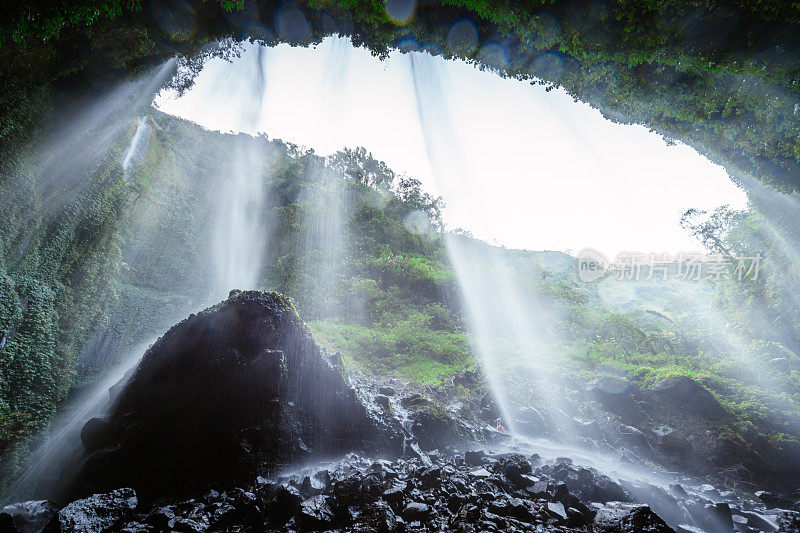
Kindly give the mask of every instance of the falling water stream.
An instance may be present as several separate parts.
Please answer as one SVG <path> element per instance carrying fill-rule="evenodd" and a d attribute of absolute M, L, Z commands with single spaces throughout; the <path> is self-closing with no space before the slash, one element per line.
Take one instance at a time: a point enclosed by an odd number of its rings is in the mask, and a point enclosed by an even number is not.
<path fill-rule="evenodd" d="M 522 296 L 526 293 L 516 277 L 507 255 L 494 247 L 474 244 L 473 241 L 446 233 L 445 242 L 449 259 L 455 271 L 475 346 L 483 371 L 499 409 L 504 427 L 512 433 L 519 433 L 512 406 L 524 404 L 528 398 L 513 398 L 514 390 L 509 380 L 516 377 L 514 372 L 503 367 L 503 346 L 508 340 L 523 347 L 525 357 L 529 363 L 530 375 L 525 377 L 552 381 L 553 376 L 549 374 L 550 362 L 546 364 L 542 331 L 546 326 L 545 321 L 553 319 L 534 298 Z M 428 155 L 438 186 L 446 198 L 454 195 L 457 188 L 474 188 L 475 178 L 466 163 L 467 159 L 459 145 L 457 132 L 453 128 L 444 87 L 446 80 L 440 63 L 429 54 L 414 52 L 408 54 L 409 68 L 417 104 L 419 120 Z M 544 400 L 553 421 L 564 421 L 558 410 L 558 398 L 547 396 Z M 547 393 L 549 389 L 541 388 L 539 392 Z"/>
<path fill-rule="evenodd" d="M 146 150 L 152 130 L 147 116 L 142 116 L 137 118 L 137 126 L 128 148 L 125 153 L 122 163 L 122 167 L 126 173 L 126 177 L 131 168 L 135 165 L 140 162 Z"/>
<path fill-rule="evenodd" d="M 198 296 L 188 307 L 177 310 L 169 324 L 177 323 L 189 313 L 224 299 L 231 289 L 258 289 L 259 275 L 263 266 L 263 254 L 269 232 L 260 216 L 266 198 L 265 169 L 269 155 L 255 139 L 245 135 L 237 139 L 236 147 L 229 160 L 218 162 L 219 175 L 215 181 L 220 189 L 214 196 L 213 207 L 206 214 L 213 222 L 212 252 L 214 271 L 210 294 Z M 9 501 L 46 496 L 58 499 L 60 489 L 68 485 L 79 467 L 82 450 L 80 431 L 89 418 L 100 415 L 109 407 L 111 386 L 121 386 L 130 375 L 145 351 L 164 331 L 153 331 L 150 338 L 117 356 L 119 363 L 85 393 L 71 401 L 51 427 L 49 436 L 32 452 L 21 475 L 5 496 Z M 83 139 L 69 138 L 70 148 L 76 151 L 76 160 L 90 159 L 92 153 L 103 151 L 124 133 L 124 125 L 131 122 L 119 118 L 119 109 L 108 103 L 118 101 L 120 89 L 115 89 L 110 96 L 100 100 L 99 109 L 90 109 L 86 115 L 103 125 L 115 119 L 123 124 L 101 128 L 102 135 L 95 134 Z M 254 67 L 238 79 L 254 82 L 236 93 L 245 102 L 242 121 L 256 121 L 260 115 L 265 86 L 263 68 L 264 52 L 258 48 Z M 149 116 L 139 116 L 134 134 L 121 158 L 121 164 L 127 175 L 144 157 L 152 129 Z M 164 82 L 165 66 L 149 78 L 125 85 L 124 90 L 130 91 L 130 85 L 152 96 Z"/>
<path fill-rule="evenodd" d="M 560 400 L 553 385 L 559 381 L 559 360 L 550 356 L 544 334 L 549 322 L 557 318 L 527 293 L 517 279 L 507 254 L 503 254 L 496 248 L 450 234 L 445 238 L 448 255 L 456 275 L 474 345 L 503 421 L 513 437 L 508 444 L 500 447 L 500 451 L 521 451 L 539 454 L 550 461 L 560 457 L 569 457 L 577 464 L 593 467 L 621 482 L 640 501 L 646 502 L 673 526 L 682 524 L 685 530 L 693 530 L 688 511 L 676 514 L 661 500 L 662 496 L 646 488 L 648 483 L 667 489 L 671 483 L 682 483 L 695 492 L 703 481 L 626 462 L 621 455 L 586 448 L 574 440 L 575 423 L 580 421 L 574 414 L 564 412 L 568 403 Z M 411 52 L 408 60 L 421 128 L 429 160 L 440 189 L 446 197 L 457 187 L 472 187 L 473 180 L 448 114 L 448 104 L 442 87 L 446 82 L 439 64 L 428 54 Z M 558 434 L 566 438 L 556 439 L 527 434 L 515 424 L 515 410 L 529 402 L 530 398 L 515 398 L 514 379 L 525 379 L 527 389 L 536 388 L 549 420 L 554 423 Z M 504 344 L 509 341 L 522 346 L 522 353 L 527 362 L 523 376 L 519 376 L 519 369 L 504 368 Z M 709 524 L 717 520 L 707 510 Z M 633 484 L 623 480 L 636 480 Z"/>
<path fill-rule="evenodd" d="M 445 236 L 446 249 L 457 280 L 472 340 L 483 372 L 497 404 L 501 421 L 513 437 L 511 447 L 541 451 L 554 457 L 562 453 L 620 476 L 641 477 L 664 485 L 675 478 L 623 465 L 618 458 L 551 441 L 535 440 L 517 427 L 515 410 L 527 399 L 513 398 L 512 373 L 504 365 L 503 342 L 510 340 L 524 347 L 531 379 L 555 380 L 554 362 L 547 352 L 545 320 L 553 320 L 534 297 L 527 295 L 507 257 L 492 246 L 479 246 L 454 234 Z M 210 290 L 174 316 L 175 323 L 187 313 L 224 298 L 231 289 L 261 288 L 271 223 L 264 210 L 271 196 L 267 170 L 274 156 L 252 137 L 240 134 L 227 160 L 216 162 L 217 175 L 210 208 L 205 214 L 212 229 L 210 248 L 213 271 Z M 315 266 L 304 272 L 324 293 L 315 295 L 321 315 L 330 314 L 328 293 L 344 273 L 337 269 L 350 245 L 345 239 L 346 203 L 343 184 L 322 167 L 306 170 L 311 185 L 299 200 L 304 231 L 298 253 Z M 425 53 L 408 53 L 409 80 L 429 163 L 445 199 L 457 188 L 474 188 L 474 181 L 449 115 L 444 76 L 439 60 Z M 64 467 L 81 454 L 79 431 L 87 419 L 103 412 L 109 406 L 109 387 L 122 382 L 156 336 L 122 354 L 119 365 L 61 414 L 48 439 L 34 451 L 23 475 L 7 496 L 20 500 L 48 485 L 57 485 L 74 472 Z M 120 139 L 136 117 L 137 127 L 120 161 L 127 177 L 146 156 L 152 130 L 152 117 L 130 115 L 124 123 L 116 119 L 123 110 L 113 104 L 122 92 L 129 101 L 135 91 L 152 95 L 163 83 L 171 65 L 115 92 L 85 113 L 85 121 L 98 124 L 91 137 L 69 136 L 64 146 L 52 146 L 43 166 L 52 165 L 64 150 L 77 151 L 76 161 L 86 161 Z M 233 76 L 216 80 L 216 89 L 240 101 L 242 131 L 257 131 L 264 120 L 265 97 L 269 95 L 266 63 L 269 51 L 261 46 L 247 44 Z M 347 98 L 339 91 L 347 73 L 349 46 L 343 38 L 334 44 L 323 81 L 334 106 L 336 98 Z M 558 396 L 542 397 L 552 420 L 569 420 L 573 413 L 560 413 Z M 70 131 L 80 131 L 79 125 L 71 125 Z M 541 394 L 551 394 L 551 389 L 543 388 Z"/>

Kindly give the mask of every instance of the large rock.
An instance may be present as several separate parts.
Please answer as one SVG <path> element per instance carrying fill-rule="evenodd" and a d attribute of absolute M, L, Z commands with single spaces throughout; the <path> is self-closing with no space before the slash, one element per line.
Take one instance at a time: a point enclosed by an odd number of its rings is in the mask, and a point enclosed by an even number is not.
<path fill-rule="evenodd" d="M 312 455 L 357 450 L 375 450 L 382 445 L 380 431 L 344 375 L 339 358 L 329 356 L 318 347 L 288 299 L 275 293 L 233 291 L 229 299 L 174 326 L 145 353 L 144 357 L 118 396 L 108 418 L 89 421 L 81 434 L 88 456 L 83 466 L 78 489 L 97 491 L 126 485 L 150 493 L 191 491 L 208 482 L 232 482 L 250 475 L 259 468 L 277 466 Z"/>
<path fill-rule="evenodd" d="M 122 488 L 103 494 L 96 494 L 90 497 L 72 502 L 59 512 L 59 520 L 62 533 L 99 533 L 113 530 L 123 522 L 132 517 L 134 511 L 138 505 L 138 499 L 135 491 L 129 488 Z"/>
<path fill-rule="evenodd" d="M 677 410 L 685 414 L 692 414 L 709 419 L 716 419 L 725 417 L 727 413 L 714 396 L 704 387 L 689 377 L 680 375 L 669 377 L 655 384 L 651 389 L 652 393 L 662 407 L 672 411 Z"/>
<path fill-rule="evenodd" d="M 631 503 L 612 502 L 598 510 L 594 520 L 594 530 L 609 533 L 625 533 L 629 532 L 646 533 L 671 533 L 673 530 L 657 515 L 646 505 Z"/>
<path fill-rule="evenodd" d="M 604 409 L 617 415 L 630 424 L 640 424 L 646 417 L 640 405 L 642 399 L 640 390 L 632 383 L 626 379 L 620 377 L 600 376 L 588 382 L 584 391 L 586 399 L 596 401 L 602 405 Z"/>
<path fill-rule="evenodd" d="M 22 502 L 8 505 L 0 509 L 0 531 L 6 531 L 24 533 L 37 533 L 58 531 L 58 508 L 51 502 L 46 500 Z"/>
<path fill-rule="evenodd" d="M 438 449 L 461 442 L 467 437 L 468 429 L 464 425 L 429 399 L 417 394 L 413 394 L 403 398 L 400 402 L 401 406 L 408 410 L 409 429 L 418 442 L 421 449 L 427 451 Z"/>

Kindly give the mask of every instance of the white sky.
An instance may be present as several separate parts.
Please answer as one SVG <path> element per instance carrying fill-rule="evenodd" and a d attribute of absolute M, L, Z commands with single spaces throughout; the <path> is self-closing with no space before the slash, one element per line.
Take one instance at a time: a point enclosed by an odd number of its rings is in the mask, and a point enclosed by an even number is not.
<path fill-rule="evenodd" d="M 449 148 L 438 163 L 430 163 L 418 111 L 409 54 L 393 53 L 383 62 L 342 39 L 327 39 L 316 48 L 294 48 L 284 45 L 266 50 L 264 64 L 266 79 L 261 116 L 245 124 L 241 117 L 251 108 L 256 67 L 255 47 L 250 47 L 234 64 L 212 59 L 199 76 L 195 87 L 179 99 L 164 93 L 156 99 L 157 108 L 215 130 L 258 132 L 312 148 L 322 156 L 346 147 L 364 146 L 394 170 L 421 179 L 427 191 L 445 196 L 447 226 L 467 228 L 477 237 L 513 248 L 569 250 L 576 252 L 585 247 L 595 248 L 612 257 L 621 250 L 673 253 L 698 250 L 701 246 L 678 226 L 681 214 L 690 207 L 709 209 L 725 204 L 743 209 L 747 196 L 730 181 L 724 170 L 683 145 L 670 146 L 644 127 L 614 124 L 586 104 L 577 103 L 561 90 L 546 92 L 542 86 L 502 78 L 459 61 L 431 60 L 441 84 L 442 111 L 452 128 L 435 132 Z"/>

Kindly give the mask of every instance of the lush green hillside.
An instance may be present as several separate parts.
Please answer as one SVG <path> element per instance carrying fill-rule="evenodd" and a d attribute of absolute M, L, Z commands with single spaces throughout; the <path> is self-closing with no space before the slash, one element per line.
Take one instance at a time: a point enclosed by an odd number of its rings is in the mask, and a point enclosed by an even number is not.
<path fill-rule="evenodd" d="M 671 375 L 688 375 L 707 387 L 731 414 L 712 430 L 796 442 L 800 385 L 796 316 L 787 297 L 795 271 L 775 249 L 761 284 L 644 281 L 631 284 L 610 278 L 588 285 L 577 282 L 570 257 L 559 252 L 533 252 L 500 249 L 466 236 L 443 234 L 440 201 L 427 195 L 415 180 L 396 174 L 362 150 L 347 150 L 327 159 L 279 141 L 205 131 L 193 124 L 150 110 L 151 137 L 142 161 L 126 175 L 119 162 L 135 125 L 71 187 L 53 197 L 37 172 L 19 172 L 3 190 L 1 317 L 6 346 L 0 352 L 0 378 L 3 384 L 0 408 L 0 446 L 5 455 L 3 470 L 13 471 L 29 434 L 45 426 L 73 385 L 101 375 L 127 351 L 214 300 L 214 212 L 231 174 L 233 158 L 242 151 L 263 153 L 263 199 L 253 215 L 262 228 L 267 252 L 258 287 L 290 294 L 322 344 L 343 354 L 352 372 L 373 376 L 393 376 L 428 386 L 449 386 L 452 377 L 476 366 L 478 341 L 459 280 L 445 241 L 455 239 L 472 257 L 497 257 L 505 264 L 517 298 L 531 309 L 529 323 L 536 324 L 536 336 L 519 336 L 500 329 L 481 339 L 490 344 L 495 362 L 518 406 L 554 407 L 594 417 L 596 407 L 580 395 L 584 384 L 598 376 L 623 376 L 645 389 Z M 746 253 L 767 225 L 763 216 L 754 211 L 740 216 L 718 236 Z M 484 395 L 479 382 L 460 390 L 466 400 Z M 751 327 L 766 320 L 779 325 L 772 328 Z"/>

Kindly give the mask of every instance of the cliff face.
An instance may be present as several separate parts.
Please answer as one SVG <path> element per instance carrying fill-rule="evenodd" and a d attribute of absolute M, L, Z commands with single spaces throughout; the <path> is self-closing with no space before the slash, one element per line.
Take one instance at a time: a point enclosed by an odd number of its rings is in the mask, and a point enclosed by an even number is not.
<path fill-rule="evenodd" d="M 190 317 L 173 327 L 146 352 L 137 369 L 119 392 L 108 418 L 90 420 L 83 429 L 82 438 L 87 455 L 78 483 L 77 492 L 127 486 L 152 493 L 189 492 L 206 483 L 226 483 L 297 460 L 354 450 L 376 450 L 387 445 L 378 426 L 346 379 L 336 356 L 330 356 L 318 347 L 288 299 L 276 293 L 234 291 L 227 301 Z"/>

